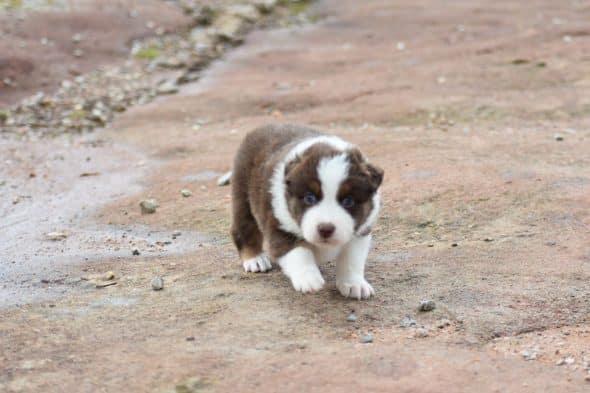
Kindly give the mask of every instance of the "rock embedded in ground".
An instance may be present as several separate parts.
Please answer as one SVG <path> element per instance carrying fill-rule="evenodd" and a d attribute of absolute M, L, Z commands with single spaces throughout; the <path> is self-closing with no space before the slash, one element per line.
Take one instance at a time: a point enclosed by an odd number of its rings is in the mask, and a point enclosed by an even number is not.
<path fill-rule="evenodd" d="M 162 290 L 164 287 L 164 282 L 162 277 L 158 276 L 157 276 L 153 278 L 151 282 L 151 286 L 154 291 Z"/>
<path fill-rule="evenodd" d="M 222 13 L 219 17 L 215 18 L 211 31 L 211 32 L 217 39 L 235 44 L 242 42 L 241 33 L 245 28 L 248 22 L 242 17 L 237 15 L 226 13 Z"/>
<path fill-rule="evenodd" d="M 191 191 L 187 189 L 182 189 L 180 192 L 182 196 L 186 198 L 191 196 L 193 195 Z"/>
<path fill-rule="evenodd" d="M 415 320 L 408 316 L 405 316 L 400 322 L 400 326 L 403 327 L 409 327 L 416 326 L 417 324 L 416 320 Z"/>
<path fill-rule="evenodd" d="M 226 186 L 230 184 L 232 175 L 232 171 L 228 171 L 230 172 L 226 172 L 225 174 L 218 178 L 217 183 L 218 186 Z"/>
<path fill-rule="evenodd" d="M 349 314 L 346 319 L 349 322 L 355 322 L 357 319 L 357 317 L 355 313 L 353 312 Z"/>
<path fill-rule="evenodd" d="M 256 0 L 254 3 L 257 8 L 258 8 L 260 12 L 265 13 L 270 13 L 274 9 L 277 4 L 277 0 Z"/>
<path fill-rule="evenodd" d="M 207 391 L 210 383 L 205 380 L 201 378 L 195 377 L 196 378 L 191 378 L 181 383 L 176 385 L 172 391 L 176 393 L 197 393 Z"/>
<path fill-rule="evenodd" d="M 98 288 L 103 288 L 117 284 L 117 281 L 113 280 L 109 280 L 111 281 L 99 281 L 95 282 L 95 287 Z"/>
<path fill-rule="evenodd" d="M 538 352 L 535 350 L 529 349 L 525 349 L 520 352 L 521 356 L 523 356 L 524 359 L 528 361 L 535 360 L 538 358 Z"/>
<path fill-rule="evenodd" d="M 225 11 L 229 14 L 237 16 L 249 22 L 255 22 L 259 17 L 259 11 L 256 6 L 249 4 L 238 4 L 232 5 L 227 7 Z"/>
<path fill-rule="evenodd" d="M 429 336 L 429 329 L 428 329 L 424 327 L 420 327 L 415 330 L 414 335 L 417 338 L 424 338 Z"/>
<path fill-rule="evenodd" d="M 451 322 L 447 319 L 442 319 L 438 321 L 437 320 L 436 326 L 437 328 L 442 329 L 451 325 Z"/>
<path fill-rule="evenodd" d="M 56 231 L 54 232 L 50 232 L 44 235 L 47 240 L 56 241 L 64 240 L 66 239 L 68 235 L 64 232 Z"/>
<path fill-rule="evenodd" d="M 159 203 L 156 199 L 150 198 L 151 199 L 146 199 L 141 201 L 139 204 L 141 209 L 141 213 L 144 214 L 151 214 L 155 213 L 157 208 L 159 207 Z"/>
<path fill-rule="evenodd" d="M 373 342 L 373 338 L 371 334 L 365 334 L 360 337 L 360 342 L 364 344 L 371 343 Z"/>
<path fill-rule="evenodd" d="M 157 87 L 156 92 L 161 95 L 174 94 L 178 92 L 179 88 L 175 80 L 170 80 L 164 82 Z"/>
<path fill-rule="evenodd" d="M 422 300 L 421 302 L 420 300 L 419 311 L 426 312 L 428 312 L 434 310 L 436 307 L 436 305 L 434 301 L 432 300 Z"/>

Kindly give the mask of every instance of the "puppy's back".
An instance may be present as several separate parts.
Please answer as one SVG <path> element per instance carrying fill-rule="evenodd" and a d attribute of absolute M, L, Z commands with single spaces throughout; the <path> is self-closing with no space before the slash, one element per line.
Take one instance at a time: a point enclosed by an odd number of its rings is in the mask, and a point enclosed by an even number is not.
<path fill-rule="evenodd" d="M 284 124 L 273 125 L 275 124 L 261 127 L 254 130 L 247 134 L 237 152 L 234 163 L 234 184 L 238 185 L 241 179 L 246 182 L 244 185 L 253 182 L 258 182 L 259 175 L 268 176 L 272 175 L 272 171 L 276 165 L 284 156 L 291 146 L 306 138 L 319 135 L 316 130 L 306 127 L 295 125 Z"/>

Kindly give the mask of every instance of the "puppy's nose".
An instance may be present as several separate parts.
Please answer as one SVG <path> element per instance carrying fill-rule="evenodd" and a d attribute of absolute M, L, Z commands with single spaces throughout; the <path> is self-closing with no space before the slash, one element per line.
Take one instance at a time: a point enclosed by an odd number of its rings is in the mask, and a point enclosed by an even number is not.
<path fill-rule="evenodd" d="M 335 227 L 333 224 L 329 223 L 323 223 L 318 225 L 318 231 L 320 235 L 323 239 L 327 239 L 330 238 L 335 231 Z"/>

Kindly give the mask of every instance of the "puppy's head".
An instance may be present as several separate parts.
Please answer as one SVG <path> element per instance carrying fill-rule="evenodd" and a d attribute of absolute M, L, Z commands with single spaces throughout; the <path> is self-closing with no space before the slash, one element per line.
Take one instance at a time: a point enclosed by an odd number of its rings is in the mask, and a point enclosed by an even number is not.
<path fill-rule="evenodd" d="M 383 178 L 383 171 L 367 162 L 358 149 L 354 148 L 346 151 L 337 150 L 330 146 L 322 144 L 312 146 L 303 153 L 286 164 L 285 171 L 286 198 L 289 212 L 298 224 L 306 241 L 319 247 L 334 247 L 341 246 L 349 242 L 354 234 L 365 227 L 361 232 L 368 232 L 378 209 L 378 200 L 375 196 Z"/>

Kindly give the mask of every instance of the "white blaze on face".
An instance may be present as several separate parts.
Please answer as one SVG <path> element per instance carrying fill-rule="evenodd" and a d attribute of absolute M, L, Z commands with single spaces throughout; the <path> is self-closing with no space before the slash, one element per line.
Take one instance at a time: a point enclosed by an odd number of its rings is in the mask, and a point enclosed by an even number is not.
<path fill-rule="evenodd" d="M 301 221 L 301 229 L 305 240 L 320 247 L 329 247 L 340 246 L 350 241 L 354 231 L 354 220 L 350 214 L 341 206 L 338 200 L 338 191 L 341 184 L 348 176 L 349 164 L 348 158 L 346 152 L 338 155 L 320 160 L 317 169 L 318 176 L 321 184 L 322 198 L 319 203 L 309 208 L 304 214 Z M 326 241 L 323 240 L 318 231 L 319 224 L 332 224 L 335 228 L 333 235 Z"/>
<path fill-rule="evenodd" d="M 306 150 L 315 145 L 320 143 L 329 145 L 339 151 L 343 151 L 351 147 L 349 143 L 335 136 L 323 135 L 306 139 L 301 142 L 291 149 L 282 161 L 275 167 L 271 182 L 272 207 L 274 215 L 280 223 L 280 228 L 285 231 L 303 237 L 302 231 L 299 225 L 289 210 L 286 196 L 285 175 L 285 170 L 286 164 L 290 162 L 298 156 L 304 154 Z"/>

